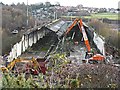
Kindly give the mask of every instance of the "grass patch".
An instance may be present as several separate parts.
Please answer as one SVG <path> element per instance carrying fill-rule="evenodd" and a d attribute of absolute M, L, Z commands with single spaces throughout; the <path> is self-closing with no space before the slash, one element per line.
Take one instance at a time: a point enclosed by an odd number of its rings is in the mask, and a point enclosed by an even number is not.
<path fill-rule="evenodd" d="M 80 16 L 60 16 L 63 18 L 83 18 Z"/>
<path fill-rule="evenodd" d="M 46 51 L 50 48 L 46 47 L 43 47 L 39 50 L 44 51 Z"/>
<path fill-rule="evenodd" d="M 95 14 L 91 14 L 91 16 L 61 16 L 64 18 L 80 18 L 93 19 L 93 18 L 96 19 L 94 18 L 101 19 L 106 18 L 112 20 L 120 20 L 120 18 L 117 16 L 120 14 L 114 13 L 99 13 Z"/>
<path fill-rule="evenodd" d="M 105 18 L 113 20 L 118 20 L 119 19 L 120 20 L 118 17 L 118 14 L 116 13 L 98 13 L 96 14 L 91 14 L 91 16 L 84 16 L 84 18 L 86 18 L 90 19 L 95 18 L 100 19 Z"/>

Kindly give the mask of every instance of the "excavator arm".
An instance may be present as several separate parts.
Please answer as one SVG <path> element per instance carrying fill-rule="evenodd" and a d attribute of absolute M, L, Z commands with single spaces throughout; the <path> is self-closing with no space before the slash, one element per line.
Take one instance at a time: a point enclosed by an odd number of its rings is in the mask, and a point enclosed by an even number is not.
<path fill-rule="evenodd" d="M 6 66 L 8 67 L 1 67 L 0 70 L 2 70 L 4 72 L 8 72 L 12 70 L 16 63 L 20 62 L 27 63 L 31 63 L 32 66 L 34 66 L 30 69 L 32 70 L 33 70 L 33 74 L 35 74 L 37 71 L 37 75 L 40 70 L 44 75 L 46 71 L 47 70 L 45 66 L 46 62 L 41 61 L 41 59 L 38 59 L 32 58 L 32 60 L 25 59 L 21 58 L 17 58 L 19 59 L 16 59 L 11 62 Z M 44 59 L 43 58 L 43 60 L 44 60 Z M 33 68 L 33 69 L 32 69 L 32 68 Z"/>
<path fill-rule="evenodd" d="M 78 24 L 80 31 L 83 35 L 84 40 L 86 47 L 89 53 L 91 49 L 89 42 L 86 32 L 83 26 L 82 19 L 80 19 L 80 20 L 76 18 L 70 27 L 68 27 L 68 29 L 66 31 L 65 35 L 67 35 L 72 29 L 76 24 Z"/>
<path fill-rule="evenodd" d="M 68 29 L 67 29 L 65 34 L 66 36 L 77 23 L 78 21 L 77 17 L 69 28 L 68 26 Z"/>
<path fill-rule="evenodd" d="M 21 62 L 23 60 L 19 59 L 16 59 L 14 60 L 8 64 L 7 68 L 8 70 L 12 70 L 12 69 L 15 65 L 17 62 Z"/>
<path fill-rule="evenodd" d="M 12 69 L 15 65 L 17 62 L 21 62 L 23 60 L 19 59 L 16 59 L 14 60 L 7 65 L 7 67 L 1 67 L 0 70 L 4 71 L 2 72 L 7 72 L 11 70 L 12 70 Z"/>
<path fill-rule="evenodd" d="M 91 49 L 89 42 L 86 32 L 83 26 L 82 19 L 80 19 L 79 22 L 79 28 L 83 35 L 84 40 L 86 47 L 88 51 L 89 53 Z"/>

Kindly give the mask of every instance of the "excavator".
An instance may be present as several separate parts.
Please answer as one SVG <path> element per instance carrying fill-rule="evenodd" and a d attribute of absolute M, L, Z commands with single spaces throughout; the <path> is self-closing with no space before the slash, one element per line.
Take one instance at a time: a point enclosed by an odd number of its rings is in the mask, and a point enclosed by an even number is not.
<path fill-rule="evenodd" d="M 25 63 L 26 64 L 25 71 L 23 72 L 28 73 L 32 73 L 30 74 L 38 75 L 40 72 L 44 74 L 46 73 L 46 66 L 45 68 L 46 61 L 45 63 L 44 59 L 42 59 L 36 58 L 38 59 L 33 58 L 30 60 L 28 59 L 18 58 L 14 60 L 7 65 L 7 67 L 4 66 L 0 68 L 0 69 L 4 74 L 4 72 L 8 72 L 14 69 L 16 64 L 19 63 Z"/>
<path fill-rule="evenodd" d="M 33 58 L 29 60 L 30 59 L 18 58 L 10 62 L 6 67 L 4 66 L 3 65 L 0 69 L 3 73 L 4 72 L 15 71 L 13 70 L 17 63 L 25 63 L 26 65 L 25 69 L 27 69 L 23 72 L 26 73 L 30 73 L 36 75 L 38 75 L 40 73 L 46 74 L 47 69 L 46 66 L 47 62 L 48 64 L 48 60 L 49 56 L 48 58 L 49 55 L 52 51 L 55 46 L 56 43 L 58 43 L 57 40 L 58 39 L 54 40 L 54 42 L 49 48 L 47 52 L 44 57 L 40 58 Z"/>
<path fill-rule="evenodd" d="M 85 63 L 92 63 L 90 64 L 94 63 L 93 64 L 103 61 L 104 63 L 105 57 L 104 56 L 100 54 L 95 54 L 95 56 L 93 52 L 91 52 L 91 48 L 87 35 L 83 25 L 82 19 L 80 19 L 76 18 L 70 26 L 71 27 L 68 27 L 66 31 L 64 36 L 66 37 L 67 35 L 72 29 L 76 24 L 78 25 L 79 29 L 83 36 L 84 42 L 86 46 L 87 50 L 85 60 L 82 60 L 84 64 Z"/>
<path fill-rule="evenodd" d="M 4 72 L 8 72 L 14 69 L 16 63 L 22 62 L 25 63 L 31 63 L 32 65 L 32 67 L 29 67 L 31 66 L 27 64 L 26 71 L 24 72 L 28 72 L 32 74 L 36 74 L 35 75 L 41 72 L 41 73 L 45 74 L 47 69 L 46 69 L 45 65 L 47 62 L 46 57 L 47 59 L 47 57 L 54 47 L 54 45 L 51 45 L 51 46 L 48 51 L 44 57 L 45 58 L 36 58 L 38 59 L 32 58 L 32 60 L 28 60 L 19 58 L 14 60 L 7 65 L 7 67 L 1 67 L 0 70 L 2 70 Z M 68 27 L 64 35 L 62 36 L 66 37 L 67 35 L 77 23 L 78 27 L 79 25 L 79 29 L 83 36 L 84 42 L 86 46 L 87 50 L 86 55 L 87 58 L 84 60 L 82 60 L 84 64 L 85 63 L 94 63 L 92 64 L 97 63 L 100 61 L 103 61 L 104 63 L 105 58 L 104 56 L 100 54 L 96 54 L 94 55 L 91 51 L 91 49 L 89 41 L 85 30 L 83 24 L 82 19 L 78 19 L 76 18 L 72 24 L 71 23 L 70 27 Z"/>

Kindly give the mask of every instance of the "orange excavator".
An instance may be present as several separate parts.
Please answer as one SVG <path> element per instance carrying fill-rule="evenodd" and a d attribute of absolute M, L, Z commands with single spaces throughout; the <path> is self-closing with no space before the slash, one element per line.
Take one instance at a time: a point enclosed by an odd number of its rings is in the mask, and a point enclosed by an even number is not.
<path fill-rule="evenodd" d="M 81 33 L 82 33 L 85 44 L 87 49 L 86 56 L 87 58 L 84 60 L 83 61 L 84 63 L 88 63 L 86 62 L 91 63 L 98 63 L 100 61 L 104 61 L 105 59 L 105 57 L 103 55 L 99 54 L 93 55 L 95 54 L 91 53 L 91 49 L 89 41 L 85 30 L 83 24 L 82 19 L 80 19 L 76 18 L 70 26 L 70 28 L 69 26 L 65 33 L 65 36 L 71 31 L 73 27 L 77 24 Z"/>

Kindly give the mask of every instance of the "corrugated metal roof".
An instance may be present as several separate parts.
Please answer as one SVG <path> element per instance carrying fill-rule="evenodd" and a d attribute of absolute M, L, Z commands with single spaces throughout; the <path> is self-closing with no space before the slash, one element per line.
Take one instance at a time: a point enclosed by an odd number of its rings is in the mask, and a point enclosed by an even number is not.
<path fill-rule="evenodd" d="M 65 21 L 61 21 L 59 22 L 58 22 L 54 25 L 52 25 L 48 28 L 55 32 L 57 32 L 65 23 Z"/>

